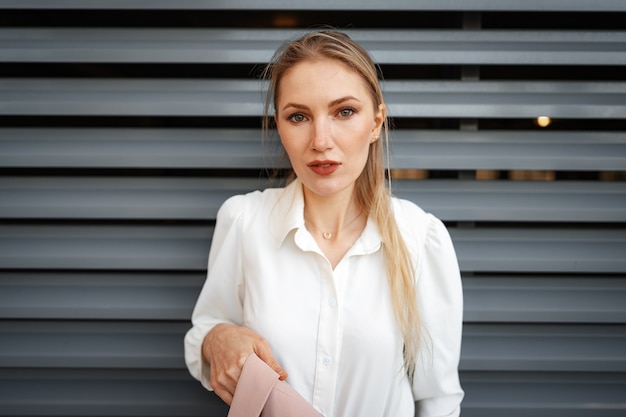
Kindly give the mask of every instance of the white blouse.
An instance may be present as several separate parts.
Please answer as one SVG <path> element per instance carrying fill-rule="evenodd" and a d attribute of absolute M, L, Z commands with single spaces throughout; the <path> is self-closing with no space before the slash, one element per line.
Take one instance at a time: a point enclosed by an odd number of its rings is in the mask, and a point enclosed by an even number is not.
<path fill-rule="evenodd" d="M 459 268 L 450 237 L 442 222 L 410 202 L 394 198 L 393 206 L 396 219 L 416 265 L 417 295 L 421 310 L 424 333 L 412 387 L 404 369 L 402 336 L 396 323 L 387 282 L 379 230 L 370 217 L 362 234 L 334 270 L 305 226 L 303 217 L 304 203 L 301 183 L 295 180 L 288 187 L 235 196 L 226 201 L 219 211 L 209 258 L 207 278 L 192 315 L 193 326 L 185 336 L 185 357 L 190 373 L 210 390 L 208 365 L 202 361 L 201 347 L 204 336 L 215 325 L 223 322 L 247 326 L 267 339 L 275 357 L 288 374 L 287 382 L 326 417 L 414 417 L 416 405 L 418 416 L 459 416 L 463 393 L 458 376 L 461 339 L 463 301 Z"/>

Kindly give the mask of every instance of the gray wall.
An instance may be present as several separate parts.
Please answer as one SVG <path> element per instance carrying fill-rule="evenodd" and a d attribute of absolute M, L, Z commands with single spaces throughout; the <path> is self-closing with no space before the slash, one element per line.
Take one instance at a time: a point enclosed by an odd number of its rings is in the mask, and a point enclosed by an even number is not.
<path fill-rule="evenodd" d="M 626 5 L 623 1 L 356 1 L 330 2 L 234 1 L 0 0 L 0 416 L 225 416 L 227 409 L 188 375 L 183 363 L 182 338 L 204 277 L 216 210 L 227 196 L 268 185 L 263 169 L 273 164 L 260 142 L 261 89 L 254 76 L 280 42 L 306 27 L 327 23 L 343 27 L 373 53 L 385 73 L 385 90 L 394 122 L 392 160 L 397 195 L 413 200 L 445 221 L 452 233 L 462 269 L 466 304 L 461 376 L 466 393 L 463 416 L 623 416 L 626 405 Z M 539 115 L 553 116 L 553 125 L 542 130 L 532 122 Z"/>

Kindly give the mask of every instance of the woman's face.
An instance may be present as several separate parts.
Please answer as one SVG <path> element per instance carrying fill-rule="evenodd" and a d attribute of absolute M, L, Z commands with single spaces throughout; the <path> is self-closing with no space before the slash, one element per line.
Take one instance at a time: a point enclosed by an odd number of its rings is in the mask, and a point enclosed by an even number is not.
<path fill-rule="evenodd" d="M 385 113 L 384 104 L 375 109 L 371 95 L 360 76 L 342 63 L 332 60 L 308 61 L 297 64 L 284 74 L 279 86 L 279 94 L 276 100 L 276 112 L 275 117 L 278 132 L 296 175 L 308 190 L 320 196 L 330 196 L 340 192 L 352 192 L 356 180 L 362 172 L 368 157 L 370 143 L 374 136 L 379 136 Z"/>

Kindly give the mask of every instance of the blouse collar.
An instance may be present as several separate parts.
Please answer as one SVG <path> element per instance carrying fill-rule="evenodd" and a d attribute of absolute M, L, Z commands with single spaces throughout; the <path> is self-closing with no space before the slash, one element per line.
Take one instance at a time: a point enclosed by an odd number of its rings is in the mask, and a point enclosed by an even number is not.
<path fill-rule="evenodd" d="M 276 206 L 270 221 L 272 222 L 272 229 L 276 231 L 276 247 L 280 247 L 289 233 L 293 230 L 304 227 L 304 199 L 301 182 L 297 178 L 284 188 L 282 193 L 277 201 Z"/>
<path fill-rule="evenodd" d="M 272 217 L 273 229 L 276 230 L 276 247 L 280 247 L 291 232 L 300 229 L 305 229 L 304 214 L 304 197 L 301 183 L 297 178 L 284 188 L 282 194 L 279 199 L 273 216 Z M 351 251 L 353 253 L 362 253 L 362 254 L 374 252 L 380 248 L 382 240 L 378 227 L 371 217 L 369 217 L 364 230 L 360 237 L 355 243 Z"/>

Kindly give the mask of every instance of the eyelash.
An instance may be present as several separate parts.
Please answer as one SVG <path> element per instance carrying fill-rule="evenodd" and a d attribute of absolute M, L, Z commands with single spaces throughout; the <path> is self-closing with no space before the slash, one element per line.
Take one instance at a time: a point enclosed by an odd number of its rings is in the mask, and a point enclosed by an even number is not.
<path fill-rule="evenodd" d="M 357 113 L 356 109 L 355 109 L 351 107 L 345 107 L 338 110 L 337 115 L 342 118 L 348 118 L 352 116 L 356 113 Z M 294 123 L 299 123 L 305 120 L 306 116 L 301 113 L 295 113 L 288 116 L 287 119 L 288 120 Z M 300 121 L 298 121 L 294 119 L 298 117 L 302 117 L 304 119 Z M 351 113 L 348 115 L 342 115 L 342 113 L 347 111 Z"/>
<path fill-rule="evenodd" d="M 340 116 L 341 117 L 350 117 L 356 113 L 357 112 L 356 109 L 355 109 L 351 107 L 344 107 L 338 111 L 338 113 Z M 349 111 L 351 113 L 347 116 L 343 116 L 341 114 L 345 111 Z"/>
<path fill-rule="evenodd" d="M 294 123 L 299 123 L 303 120 L 299 121 L 296 121 L 295 118 L 297 117 L 301 117 L 304 119 L 306 118 L 303 114 L 299 113 L 295 113 L 288 116 L 287 119 L 288 120 Z"/>

